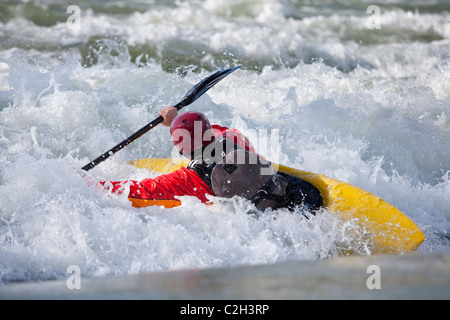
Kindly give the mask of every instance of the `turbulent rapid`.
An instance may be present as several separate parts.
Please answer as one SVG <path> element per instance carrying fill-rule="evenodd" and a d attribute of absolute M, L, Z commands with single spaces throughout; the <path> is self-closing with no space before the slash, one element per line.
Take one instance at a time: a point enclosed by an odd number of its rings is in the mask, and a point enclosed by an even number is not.
<path fill-rule="evenodd" d="M 342 223 L 328 210 L 307 219 L 283 210 L 255 218 L 246 214 L 251 205 L 239 198 L 216 206 L 205 206 L 193 198 L 183 199 L 183 206 L 169 210 L 157 207 L 133 208 L 125 196 L 110 195 L 88 181 L 143 179 L 157 174 L 127 164 L 132 159 L 172 156 L 174 152 L 167 128 L 157 127 L 84 175 L 80 168 L 155 118 L 160 108 L 177 103 L 193 85 L 216 70 L 243 65 L 188 108 L 205 113 L 212 123 L 238 129 L 249 137 L 259 152 L 274 161 L 293 167 L 330 176 L 374 193 L 401 210 L 419 226 L 427 237 L 417 252 L 426 253 L 450 251 L 450 4 L 446 1 L 382 1 L 369 10 L 370 2 L 329 0 L 304 2 L 291 0 L 175 1 L 78 1 L 75 6 L 69 1 L 46 0 L 37 2 L 9 1 L 0 5 L 0 284 L 66 278 L 67 266 L 78 265 L 85 277 L 115 276 L 155 271 L 228 267 L 332 258 L 350 249 L 361 255 L 371 255 L 365 234 L 350 222 Z"/>

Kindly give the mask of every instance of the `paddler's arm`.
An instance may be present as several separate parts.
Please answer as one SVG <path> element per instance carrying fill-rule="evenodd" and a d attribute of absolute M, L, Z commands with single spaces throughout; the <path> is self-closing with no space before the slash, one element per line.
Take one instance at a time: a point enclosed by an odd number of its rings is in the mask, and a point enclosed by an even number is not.
<path fill-rule="evenodd" d="M 104 189 L 105 190 L 109 191 L 114 194 L 120 195 L 122 194 L 132 186 L 136 187 L 140 185 L 141 184 L 137 181 L 131 180 L 128 180 L 124 181 L 99 181 L 99 183 Z"/>
<path fill-rule="evenodd" d="M 169 106 L 159 110 L 158 114 L 164 118 L 164 121 L 161 123 L 163 126 L 170 127 L 174 119 L 178 114 L 178 110 L 174 107 L 173 106 Z"/>
<path fill-rule="evenodd" d="M 132 180 L 122 181 L 101 181 L 100 183 L 104 189 L 118 195 L 122 194 L 126 191 L 128 191 L 128 197 L 138 199 L 161 200 L 176 200 L 178 196 L 195 196 L 205 203 L 209 201 L 206 195 L 212 195 L 213 194 L 209 186 L 204 183 L 195 172 L 184 167 L 167 174 L 163 174 L 155 178 L 148 178 L 141 181 L 140 182 Z"/>
<path fill-rule="evenodd" d="M 137 181 L 132 180 L 118 181 L 99 181 L 87 175 L 86 175 L 85 171 L 77 171 L 80 175 L 86 182 L 89 187 L 94 187 L 98 190 L 103 190 L 111 192 L 113 194 L 121 195 L 132 186 L 136 187 L 141 184 Z"/>

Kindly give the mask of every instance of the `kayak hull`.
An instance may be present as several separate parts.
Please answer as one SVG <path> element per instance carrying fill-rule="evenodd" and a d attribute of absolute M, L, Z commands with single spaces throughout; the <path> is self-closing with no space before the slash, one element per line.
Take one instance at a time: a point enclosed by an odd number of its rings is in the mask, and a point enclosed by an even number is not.
<path fill-rule="evenodd" d="M 372 253 L 403 253 L 415 251 L 425 239 L 424 234 L 411 219 L 399 210 L 379 197 L 350 184 L 323 175 L 295 169 L 286 166 L 274 164 L 274 168 L 281 172 L 300 178 L 314 185 L 320 192 L 323 198 L 323 207 L 335 214 L 344 221 L 352 220 L 362 227 L 370 235 L 373 246 Z M 153 158 L 149 159 L 138 159 L 129 163 L 136 167 L 162 173 L 168 173 L 188 164 L 188 160 L 164 158 L 158 159 Z M 160 206 L 171 208 L 181 205 L 181 200 L 146 200 L 129 198 L 135 207 Z"/>

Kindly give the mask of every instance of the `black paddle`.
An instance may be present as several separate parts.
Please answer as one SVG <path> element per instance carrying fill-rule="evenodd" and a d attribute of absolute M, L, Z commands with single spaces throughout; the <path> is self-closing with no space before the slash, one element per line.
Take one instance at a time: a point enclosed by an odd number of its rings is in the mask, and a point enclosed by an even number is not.
<path fill-rule="evenodd" d="M 196 100 L 217 83 L 229 74 L 242 66 L 237 66 L 237 67 L 226 69 L 215 73 L 207 77 L 198 83 L 186 93 L 181 102 L 180 102 L 174 106 L 177 110 L 179 110 L 188 105 L 192 103 Z M 123 141 L 83 167 L 82 170 L 88 171 L 96 166 L 132 142 L 137 139 L 157 125 L 164 121 L 163 116 L 160 116 L 145 126 Z"/>

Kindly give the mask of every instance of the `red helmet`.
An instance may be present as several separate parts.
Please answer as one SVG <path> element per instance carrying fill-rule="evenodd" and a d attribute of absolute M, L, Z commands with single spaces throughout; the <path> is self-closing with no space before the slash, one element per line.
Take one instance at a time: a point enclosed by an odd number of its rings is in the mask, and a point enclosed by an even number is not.
<path fill-rule="evenodd" d="M 209 145 L 214 139 L 212 128 L 209 121 L 206 116 L 199 112 L 188 111 L 178 115 L 173 121 L 170 128 L 171 139 L 181 154 L 186 155 L 190 154 L 199 148 Z"/>

